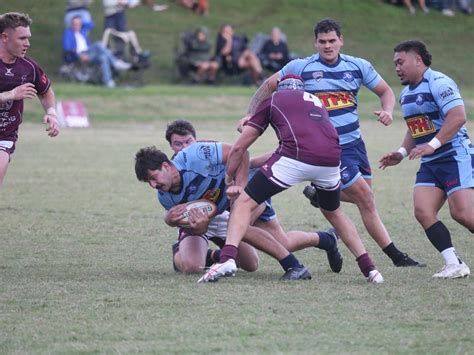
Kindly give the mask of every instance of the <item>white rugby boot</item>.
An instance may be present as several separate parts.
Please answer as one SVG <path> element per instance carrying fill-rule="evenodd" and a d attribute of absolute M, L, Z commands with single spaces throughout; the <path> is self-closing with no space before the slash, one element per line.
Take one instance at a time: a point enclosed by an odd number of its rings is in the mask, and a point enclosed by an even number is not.
<path fill-rule="evenodd" d="M 235 276 L 237 271 L 237 267 L 234 259 L 230 259 L 223 263 L 216 263 L 211 266 L 208 270 L 198 281 L 198 283 L 209 282 L 217 282 L 220 278 L 224 277 Z"/>
<path fill-rule="evenodd" d="M 451 279 L 467 277 L 470 275 L 470 270 L 468 266 L 463 262 L 460 264 L 447 264 L 437 273 L 436 273 L 432 276 L 433 278 L 444 279 Z"/>
<path fill-rule="evenodd" d="M 383 276 L 382 275 L 378 270 L 374 269 L 375 270 L 370 271 L 368 277 L 367 276 L 367 281 L 370 283 L 376 284 L 380 284 L 384 282 Z"/>

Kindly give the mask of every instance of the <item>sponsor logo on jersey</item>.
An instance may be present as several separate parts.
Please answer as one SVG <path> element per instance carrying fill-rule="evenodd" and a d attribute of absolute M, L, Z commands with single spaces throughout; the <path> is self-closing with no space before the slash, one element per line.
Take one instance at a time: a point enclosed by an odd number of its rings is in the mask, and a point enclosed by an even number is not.
<path fill-rule="evenodd" d="M 343 75 L 343 80 L 345 80 L 347 82 L 352 82 L 354 79 L 354 77 L 352 73 L 350 72 L 345 72 Z"/>
<path fill-rule="evenodd" d="M 455 91 L 452 87 L 448 86 L 444 86 L 440 88 L 438 92 L 439 96 L 442 100 L 444 100 L 450 97 L 455 95 Z"/>
<path fill-rule="evenodd" d="M 207 145 L 203 145 L 199 147 L 197 153 L 198 157 L 203 160 L 210 160 L 212 154 L 211 151 L 211 147 Z"/>
<path fill-rule="evenodd" d="M 6 68 L 6 71 L 4 75 L 7 76 L 14 76 L 14 73 L 12 71 L 13 68 Z"/>
<path fill-rule="evenodd" d="M 343 108 L 355 106 L 355 102 L 356 102 L 355 98 L 351 92 L 340 91 L 342 92 L 326 92 L 314 93 L 324 105 L 328 111 Z"/>
<path fill-rule="evenodd" d="M 417 117 L 412 117 L 406 120 L 407 126 L 411 134 L 414 139 L 430 134 L 437 132 L 432 121 L 428 117 L 424 116 L 415 116 Z"/>
<path fill-rule="evenodd" d="M 312 73 L 313 78 L 318 82 L 322 79 L 324 75 L 322 71 L 316 71 Z"/>
<path fill-rule="evenodd" d="M 200 198 L 204 199 L 217 203 L 217 201 L 220 195 L 221 189 L 219 188 L 216 188 L 208 190 L 202 195 L 202 197 Z"/>

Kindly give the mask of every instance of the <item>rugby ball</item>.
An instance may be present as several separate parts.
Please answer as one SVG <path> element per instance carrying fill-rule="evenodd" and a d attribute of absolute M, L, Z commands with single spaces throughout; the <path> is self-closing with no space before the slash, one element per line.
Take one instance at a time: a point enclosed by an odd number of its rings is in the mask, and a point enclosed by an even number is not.
<path fill-rule="evenodd" d="M 178 223 L 180 227 L 185 227 L 189 226 L 189 218 L 191 210 L 196 208 L 208 214 L 209 218 L 213 218 L 217 213 L 217 207 L 215 203 L 211 201 L 204 199 L 201 199 L 193 201 L 187 203 L 185 212 L 183 212 L 182 217 Z"/>

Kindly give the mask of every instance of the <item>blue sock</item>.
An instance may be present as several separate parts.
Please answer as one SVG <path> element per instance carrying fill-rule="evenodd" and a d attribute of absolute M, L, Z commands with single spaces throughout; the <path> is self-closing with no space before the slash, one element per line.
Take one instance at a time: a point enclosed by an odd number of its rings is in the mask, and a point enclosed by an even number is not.
<path fill-rule="evenodd" d="M 288 253 L 290 254 L 286 257 L 280 260 L 279 262 L 283 269 L 286 271 L 289 269 L 297 267 L 304 267 L 292 253 Z"/>
<path fill-rule="evenodd" d="M 337 243 L 334 237 L 330 234 L 326 232 L 320 231 L 318 231 L 319 239 L 319 244 L 317 248 L 329 251 L 336 249 Z"/>

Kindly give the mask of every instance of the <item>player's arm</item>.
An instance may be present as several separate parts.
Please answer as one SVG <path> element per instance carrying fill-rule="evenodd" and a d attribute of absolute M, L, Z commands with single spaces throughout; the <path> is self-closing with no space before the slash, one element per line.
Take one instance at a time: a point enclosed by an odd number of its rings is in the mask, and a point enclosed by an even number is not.
<path fill-rule="evenodd" d="M 272 156 L 273 152 L 268 152 L 257 156 L 250 159 L 250 168 L 258 168 L 260 167 Z"/>
<path fill-rule="evenodd" d="M 398 151 L 391 152 L 384 155 L 379 161 L 379 168 L 384 169 L 389 166 L 393 166 L 399 164 L 408 154 L 415 146 L 415 142 L 411 135 L 410 131 L 408 129 L 401 146 Z"/>
<path fill-rule="evenodd" d="M 233 145 L 228 157 L 226 165 L 227 169 L 226 173 L 229 179 L 235 179 L 237 185 L 238 183 L 237 178 L 237 174 L 239 166 L 243 160 L 249 160 L 244 157 L 248 157 L 248 153 L 247 149 L 252 145 L 259 136 L 260 132 L 256 128 L 246 125 L 243 129 L 241 134 Z M 246 182 L 248 177 L 244 177 L 244 185 Z"/>
<path fill-rule="evenodd" d="M 57 115 L 55 107 L 55 95 L 53 90 L 50 86 L 49 88 L 43 95 L 39 95 L 39 99 L 42 105 L 45 112 L 43 119 L 43 123 L 48 125 L 47 131 L 50 137 L 56 137 L 59 133 L 59 126 L 57 118 Z"/>
<path fill-rule="evenodd" d="M 378 121 L 387 126 L 391 124 L 393 120 L 393 112 L 395 107 L 396 101 L 393 91 L 387 83 L 383 79 L 382 78 L 375 88 L 371 89 L 380 99 L 381 106 L 382 110 L 374 111 L 374 114 L 378 117 Z"/>
<path fill-rule="evenodd" d="M 179 222 L 182 218 L 183 214 L 186 210 L 186 204 L 179 204 L 172 207 L 168 210 L 166 212 L 164 218 L 165 223 L 170 226 L 174 227 L 178 226 Z"/>
<path fill-rule="evenodd" d="M 463 105 L 459 105 L 452 108 L 447 112 L 443 125 L 434 138 L 429 142 L 413 149 L 412 150 L 409 155 L 409 159 L 414 159 L 419 158 L 423 156 L 433 154 L 435 150 L 450 140 L 462 127 L 466 122 L 466 116 L 465 109 Z"/>
<path fill-rule="evenodd" d="M 9 101 L 13 101 L 33 98 L 36 96 L 37 92 L 33 84 L 31 83 L 25 83 L 9 91 L 1 92 L 0 95 L 0 103 L 3 103 Z"/>
<path fill-rule="evenodd" d="M 277 72 L 264 81 L 252 97 L 248 107 L 246 116 L 241 119 L 238 126 L 237 131 L 241 132 L 244 125 L 250 118 L 250 117 L 256 113 L 258 108 L 260 104 L 274 92 L 275 92 L 277 87 L 280 76 L 278 72 Z"/>

